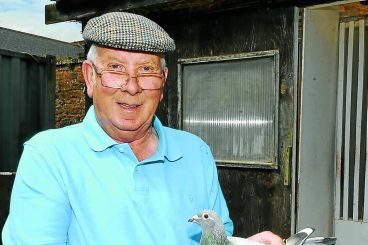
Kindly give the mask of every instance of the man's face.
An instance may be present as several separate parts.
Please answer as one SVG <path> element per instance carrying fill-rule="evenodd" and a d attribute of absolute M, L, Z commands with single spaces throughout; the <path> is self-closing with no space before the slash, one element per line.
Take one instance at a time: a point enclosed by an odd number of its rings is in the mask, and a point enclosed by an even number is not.
<path fill-rule="evenodd" d="M 90 61 L 86 61 L 83 68 L 86 82 L 88 95 L 93 98 L 97 119 L 102 127 L 110 136 L 116 140 L 125 142 L 138 139 L 144 135 L 150 127 L 154 114 L 163 95 L 163 88 L 165 79 L 162 79 L 162 85 L 160 89 L 152 90 L 144 90 L 139 86 L 135 77 L 143 70 L 151 69 L 152 72 L 162 74 L 160 59 L 158 55 L 151 53 L 97 47 L 96 63 L 95 66 L 97 71 L 116 69 L 123 70 L 131 76 L 126 85 L 120 89 L 104 87 L 101 82 L 102 77 L 93 72 L 93 69 Z M 166 78 L 167 72 L 167 68 L 164 72 Z M 88 79 L 93 82 L 88 83 Z"/>

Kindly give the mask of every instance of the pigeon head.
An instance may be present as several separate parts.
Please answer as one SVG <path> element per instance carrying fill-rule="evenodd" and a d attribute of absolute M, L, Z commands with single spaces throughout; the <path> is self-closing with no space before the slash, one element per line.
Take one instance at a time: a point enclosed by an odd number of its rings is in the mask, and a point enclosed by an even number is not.
<path fill-rule="evenodd" d="M 210 210 L 203 210 L 188 220 L 188 222 L 192 222 L 197 224 L 201 226 L 202 232 L 201 238 L 200 245 L 226 245 L 230 244 L 228 240 L 226 235 L 225 230 L 223 223 L 221 219 L 214 211 Z"/>
<path fill-rule="evenodd" d="M 187 221 L 190 222 L 192 222 L 197 224 L 201 226 L 203 230 L 204 227 L 215 227 L 213 226 L 222 224 L 222 220 L 219 217 L 214 211 L 210 210 L 204 210 L 199 213 L 195 215 Z"/>

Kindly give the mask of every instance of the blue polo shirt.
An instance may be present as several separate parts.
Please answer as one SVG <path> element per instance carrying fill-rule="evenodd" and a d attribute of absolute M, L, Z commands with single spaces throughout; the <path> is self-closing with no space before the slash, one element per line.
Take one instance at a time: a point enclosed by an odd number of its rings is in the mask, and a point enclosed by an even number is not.
<path fill-rule="evenodd" d="M 180 245 L 199 244 L 200 234 L 200 226 L 187 222 L 190 217 L 204 209 L 212 209 L 218 212 L 223 219 L 228 235 L 232 234 L 233 226 L 219 183 L 215 163 L 209 148 L 201 139 L 189 133 L 162 126 L 158 118 L 154 118 L 154 126 L 159 138 L 159 145 L 155 154 L 144 161 L 139 162 L 128 144 L 119 144 L 109 137 L 96 121 L 94 109 L 92 106 L 81 124 L 41 132 L 24 144 L 24 150 L 19 164 L 11 198 L 10 213 L 3 230 L 2 237 L 4 245 L 16 244 L 23 245 L 33 244 L 110 245 L 134 244 L 141 245 L 157 244 Z"/>

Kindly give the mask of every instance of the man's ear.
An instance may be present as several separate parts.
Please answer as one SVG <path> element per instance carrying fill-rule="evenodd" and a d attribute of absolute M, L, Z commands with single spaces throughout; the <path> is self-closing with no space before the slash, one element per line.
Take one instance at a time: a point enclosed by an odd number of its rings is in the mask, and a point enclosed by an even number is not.
<path fill-rule="evenodd" d="M 164 79 L 161 91 L 161 95 L 160 100 L 161 102 L 163 98 L 164 87 L 167 79 L 168 73 L 168 69 L 166 66 L 164 69 Z"/>
<path fill-rule="evenodd" d="M 93 90 L 95 83 L 93 65 L 92 67 L 92 62 L 88 60 L 85 60 L 82 65 L 82 70 L 83 74 L 87 89 L 87 93 L 90 98 L 92 98 L 93 94 Z"/>

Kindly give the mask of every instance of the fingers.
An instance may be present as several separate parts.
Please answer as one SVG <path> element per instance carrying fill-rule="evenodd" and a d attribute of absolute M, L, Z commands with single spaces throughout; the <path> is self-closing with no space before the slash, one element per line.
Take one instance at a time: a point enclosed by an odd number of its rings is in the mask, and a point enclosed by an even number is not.
<path fill-rule="evenodd" d="M 282 238 L 275 234 L 269 231 L 264 231 L 247 238 L 267 245 L 283 245 L 285 244 Z"/>

